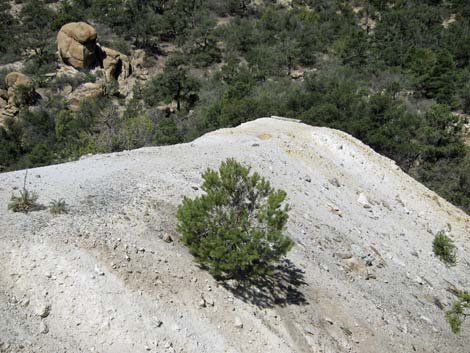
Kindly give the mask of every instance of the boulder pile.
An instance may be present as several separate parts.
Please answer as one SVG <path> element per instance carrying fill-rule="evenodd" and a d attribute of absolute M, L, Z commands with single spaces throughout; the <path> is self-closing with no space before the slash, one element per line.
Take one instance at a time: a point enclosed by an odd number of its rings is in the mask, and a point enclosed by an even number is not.
<path fill-rule="evenodd" d="M 107 81 L 114 79 L 120 82 L 128 78 L 132 72 L 131 64 L 128 56 L 110 48 L 102 47 L 101 50 L 101 55 L 100 59 L 101 65 L 105 72 L 105 76 Z"/>
<path fill-rule="evenodd" d="M 54 77 L 63 75 L 71 77 L 75 76 L 81 71 L 90 71 L 98 77 L 98 81 L 85 83 L 74 89 L 71 85 L 67 85 L 60 93 L 65 97 L 69 104 L 70 109 L 75 110 L 79 109 L 80 101 L 86 98 L 98 97 L 104 94 L 106 86 L 106 82 L 117 81 L 119 88 L 119 93 L 123 96 L 129 96 L 136 78 L 147 79 L 147 72 L 143 68 L 145 57 L 145 52 L 141 50 L 136 50 L 136 56 L 132 58 L 114 49 L 102 46 L 98 42 L 98 35 L 96 29 L 91 25 L 85 22 L 70 22 L 61 27 L 57 35 L 58 54 L 63 64 L 57 72 L 52 73 L 47 77 Z M 14 117 L 18 114 L 20 106 L 29 106 L 34 104 L 42 97 L 48 96 L 43 94 L 44 89 L 35 90 L 33 80 L 22 72 L 12 71 L 5 78 L 5 89 L 0 89 L 0 126 L 7 118 Z M 133 72 L 134 64 L 137 69 L 137 75 L 130 77 Z"/>
<path fill-rule="evenodd" d="M 91 83 L 93 82 L 88 82 L 83 84 L 69 94 L 66 98 L 69 104 L 69 108 L 74 111 L 78 110 L 80 106 L 80 102 L 84 99 L 91 98 L 96 98 L 102 96 L 104 93 L 104 87 L 101 82 Z"/>
<path fill-rule="evenodd" d="M 84 22 L 73 22 L 65 25 L 61 28 L 58 34 L 57 39 L 59 55 L 64 63 L 78 70 L 89 69 L 99 67 L 104 70 L 104 75 L 107 81 L 116 80 L 121 83 L 129 77 L 132 72 L 131 63 L 128 56 L 120 52 L 110 48 L 102 47 L 97 43 L 97 32 L 94 27 Z"/>
<path fill-rule="evenodd" d="M 14 71 L 7 74 L 5 78 L 5 83 L 7 87 L 7 90 L 0 89 L 0 123 L 7 118 L 13 117 L 18 113 L 20 105 L 23 103 L 30 105 L 36 102 L 40 97 L 38 93 L 34 89 L 33 82 L 31 78 L 26 75 L 19 72 Z M 27 89 L 20 94 L 18 91 L 18 87 L 24 87 Z"/>

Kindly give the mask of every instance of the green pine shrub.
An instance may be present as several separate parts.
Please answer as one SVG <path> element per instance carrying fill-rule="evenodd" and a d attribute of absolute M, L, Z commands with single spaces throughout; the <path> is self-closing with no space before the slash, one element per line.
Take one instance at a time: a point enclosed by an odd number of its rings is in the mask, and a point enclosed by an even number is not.
<path fill-rule="evenodd" d="M 458 294 L 458 300 L 453 304 L 452 309 L 446 312 L 446 318 L 450 325 L 453 332 L 456 334 L 460 333 L 461 327 L 465 318 L 469 315 L 468 309 L 470 309 L 470 292 L 463 291 Z"/>
<path fill-rule="evenodd" d="M 289 206 L 283 204 L 287 193 L 272 188 L 268 180 L 256 173 L 250 174 L 250 168 L 242 165 L 233 159 L 228 159 L 220 165 L 219 171 L 208 169 L 202 175 L 204 181 L 202 187 L 204 195 L 191 199 L 185 197 L 177 212 L 178 224 L 177 229 L 182 235 L 182 239 L 200 264 L 218 278 L 246 281 L 271 272 L 273 265 L 281 259 L 293 246 L 293 241 L 284 233 L 288 215 Z"/>
<path fill-rule="evenodd" d="M 433 250 L 435 255 L 441 259 L 441 261 L 445 262 L 446 264 L 451 266 L 456 264 L 457 259 L 456 254 L 456 247 L 453 241 L 448 236 L 444 234 L 445 233 L 441 231 L 437 233 L 433 242 Z"/>

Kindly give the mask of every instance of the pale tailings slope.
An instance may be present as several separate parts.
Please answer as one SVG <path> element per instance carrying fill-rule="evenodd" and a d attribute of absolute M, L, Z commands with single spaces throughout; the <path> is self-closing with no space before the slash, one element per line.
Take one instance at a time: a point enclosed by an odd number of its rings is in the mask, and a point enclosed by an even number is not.
<path fill-rule="evenodd" d="M 394 163 L 347 134 L 326 128 L 317 128 L 289 121 L 266 118 L 208 134 L 192 143 L 88 157 L 79 161 L 29 170 L 27 188 L 39 194 L 39 202 L 46 205 L 53 199 L 64 198 L 70 206 L 69 214 L 54 216 L 45 210 L 24 214 L 8 212 L 7 205 L 12 193 L 22 186 L 25 171 L 0 174 L 0 345 L 1 352 L 205 352 L 209 353 L 240 352 L 286 353 L 293 352 L 421 352 L 466 353 L 470 351 L 470 324 L 464 324 L 461 336 L 453 335 L 444 315 L 455 299 L 449 288 L 470 289 L 469 236 L 470 218 L 401 171 Z M 200 194 L 201 174 L 207 167 L 215 168 L 227 157 L 234 157 L 269 179 L 274 186 L 286 190 L 291 208 L 288 231 L 296 243 L 277 278 L 267 278 L 258 288 L 232 289 L 224 287 L 196 265 L 175 231 L 177 206 L 184 196 L 193 197 Z M 432 246 L 434 235 L 442 229 L 457 242 L 459 262 L 456 267 L 447 267 L 433 255 Z"/>

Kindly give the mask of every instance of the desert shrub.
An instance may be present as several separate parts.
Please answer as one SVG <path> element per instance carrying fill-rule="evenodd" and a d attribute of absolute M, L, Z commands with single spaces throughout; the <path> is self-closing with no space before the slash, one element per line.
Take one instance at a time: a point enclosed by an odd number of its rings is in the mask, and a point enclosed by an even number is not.
<path fill-rule="evenodd" d="M 63 199 L 60 199 L 56 200 L 52 200 L 49 204 L 49 209 L 50 213 L 55 215 L 60 214 L 64 214 L 68 213 L 68 209 L 67 211 L 68 206 L 65 200 Z"/>
<path fill-rule="evenodd" d="M 40 98 L 40 97 L 36 92 L 33 85 L 18 85 L 15 89 L 15 100 L 17 105 L 22 106 L 30 106 L 35 104 Z"/>
<path fill-rule="evenodd" d="M 7 68 L 4 68 L 0 69 L 0 89 L 4 89 L 7 90 L 8 88 L 5 81 L 5 77 L 13 70 Z"/>
<path fill-rule="evenodd" d="M 55 160 L 55 154 L 51 147 L 46 143 L 37 143 L 32 149 L 27 156 L 28 165 L 34 166 L 38 166 L 50 164 Z"/>
<path fill-rule="evenodd" d="M 55 14 L 54 19 L 51 24 L 54 29 L 58 30 L 67 23 L 72 22 L 84 21 L 86 18 L 84 9 L 85 1 L 75 1 L 67 0 L 65 1 L 61 1 L 58 5 Z"/>
<path fill-rule="evenodd" d="M 38 196 L 36 193 L 28 191 L 26 188 L 20 191 L 18 196 L 12 194 L 10 202 L 8 205 L 8 209 L 14 212 L 20 212 L 27 213 L 37 208 L 38 206 L 36 202 L 38 198 Z"/>
<path fill-rule="evenodd" d="M 148 115 L 144 114 L 140 114 L 135 116 L 130 117 L 123 121 L 119 127 L 119 133 L 120 147 L 124 149 L 131 149 L 138 148 L 151 145 L 154 138 L 155 133 L 156 125 L 152 119 Z"/>
<path fill-rule="evenodd" d="M 464 113 L 469 114 L 470 112 L 470 85 L 466 84 L 463 88 L 460 95 L 461 97 L 461 107 Z"/>
<path fill-rule="evenodd" d="M 112 79 L 108 81 L 107 81 L 104 86 L 104 90 L 103 94 L 108 97 L 119 97 L 120 95 L 119 89 L 119 85 L 117 81 L 113 79 Z"/>
<path fill-rule="evenodd" d="M 182 138 L 181 133 L 176 124 L 175 120 L 172 118 L 163 118 L 157 123 L 155 130 L 156 130 L 154 138 L 154 143 L 158 145 L 167 145 L 176 144 L 182 142 Z"/>
<path fill-rule="evenodd" d="M 233 159 L 228 159 L 220 165 L 219 171 L 209 169 L 204 172 L 202 190 L 207 194 L 191 199 L 185 197 L 177 212 L 178 224 L 177 230 L 182 234 L 183 242 L 187 245 L 198 262 L 215 276 L 221 278 L 234 278 L 241 281 L 251 279 L 270 272 L 274 264 L 292 248 L 293 242 L 284 232 L 288 216 L 288 206 L 283 204 L 287 193 L 272 188 L 268 180 L 256 173 L 250 174 L 250 168 L 244 166 Z"/>
<path fill-rule="evenodd" d="M 48 87 L 56 91 L 59 91 L 63 89 L 69 84 L 73 90 L 82 84 L 86 82 L 94 82 L 93 77 L 89 77 L 94 74 L 88 73 L 80 73 L 73 75 L 61 75 L 57 76 L 49 83 Z"/>
<path fill-rule="evenodd" d="M 456 334 L 460 333 L 461 327 L 464 319 L 469 315 L 468 309 L 470 309 L 470 292 L 463 291 L 458 294 L 458 300 L 453 304 L 452 309 L 446 312 L 446 318 L 450 325 L 453 332 Z"/>
<path fill-rule="evenodd" d="M 124 39 L 120 37 L 114 39 L 110 42 L 108 46 L 126 55 L 131 55 L 132 53 L 132 47 L 130 43 Z"/>
<path fill-rule="evenodd" d="M 12 195 L 10 202 L 8 205 L 8 209 L 14 212 L 18 212 L 27 213 L 31 211 L 37 210 L 42 208 L 40 204 L 37 203 L 38 197 L 37 193 L 27 190 L 26 185 L 27 177 L 28 173 L 26 172 L 25 174 L 23 187 L 21 191 L 20 189 L 19 195 Z"/>
<path fill-rule="evenodd" d="M 442 231 L 437 233 L 433 242 L 433 248 L 434 254 L 438 257 L 444 262 L 449 265 L 456 265 L 456 248 L 453 241 Z"/>
<path fill-rule="evenodd" d="M 191 108 L 198 101 L 198 93 L 200 84 L 198 80 L 191 75 L 187 67 L 187 58 L 179 54 L 175 54 L 168 58 L 163 73 L 156 76 L 151 79 L 144 90 L 144 100 L 148 105 L 153 106 L 163 102 L 167 104 L 175 101 L 177 105 L 177 110 L 180 111 L 182 107 L 182 103 L 186 103 L 187 108 Z"/>
<path fill-rule="evenodd" d="M 45 83 L 47 81 L 44 75 L 48 73 L 53 73 L 58 67 L 57 63 L 56 48 L 53 42 L 45 46 L 41 51 L 27 59 L 23 68 L 22 72 L 34 78 L 36 81 Z"/>

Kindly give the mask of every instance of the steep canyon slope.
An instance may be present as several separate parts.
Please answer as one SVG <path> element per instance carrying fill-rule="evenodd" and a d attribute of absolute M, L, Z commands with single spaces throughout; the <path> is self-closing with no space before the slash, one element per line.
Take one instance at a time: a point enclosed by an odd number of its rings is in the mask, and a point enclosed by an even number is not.
<path fill-rule="evenodd" d="M 398 352 L 468 353 L 470 345 L 470 323 L 464 323 L 461 335 L 453 335 L 444 315 L 455 299 L 449 288 L 470 288 L 469 236 L 470 217 L 405 174 L 391 161 L 345 133 L 274 118 L 265 118 L 208 134 L 191 143 L 164 147 L 155 147 L 104 155 L 96 155 L 74 162 L 29 170 L 27 188 L 39 194 L 39 202 L 47 205 L 51 199 L 64 198 L 70 206 L 69 214 L 54 216 L 45 210 L 23 214 L 7 211 L 11 194 L 23 186 L 24 170 L 0 175 L 0 352 L 198 352 L 217 353 L 268 352 L 277 353 L 300 352 Z M 291 208 L 288 230 L 296 245 L 276 277 L 267 279 L 259 288 L 238 289 L 221 285 L 195 264 L 175 231 L 175 210 L 183 197 L 200 194 L 201 173 L 208 167 L 216 168 L 227 157 L 234 157 L 268 178 L 274 186 L 286 190 Z M 458 247 L 458 265 L 448 268 L 433 255 L 432 246 L 434 235 L 440 230 L 448 232 Z"/>

